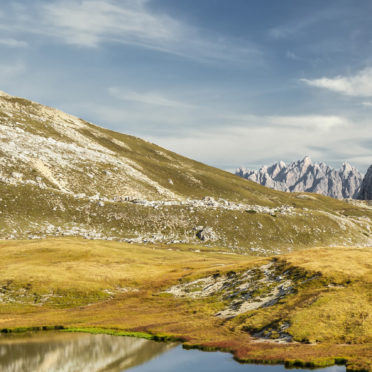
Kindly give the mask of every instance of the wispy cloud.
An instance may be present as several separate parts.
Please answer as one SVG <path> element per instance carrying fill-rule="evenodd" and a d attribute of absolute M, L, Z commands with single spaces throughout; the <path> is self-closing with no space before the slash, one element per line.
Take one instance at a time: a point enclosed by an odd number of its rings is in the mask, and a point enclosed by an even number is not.
<path fill-rule="evenodd" d="M 124 0 L 120 2 L 109 0 L 102 0 L 98 1 L 94 0 L 76 1 L 71 0 L 69 1 L 55 1 L 44 5 L 42 9 L 45 23 L 55 30 L 53 31 L 67 43 L 91 47 L 96 47 L 101 43 L 108 40 L 132 44 L 137 44 L 145 46 L 155 46 L 160 47 L 170 41 L 176 40 L 183 31 L 180 23 L 169 17 L 163 14 L 151 14 L 147 9 L 145 4 L 149 1 L 141 0 Z"/>
<path fill-rule="evenodd" d="M 3 45 L 9 47 L 24 48 L 29 46 L 27 42 L 22 40 L 19 40 L 11 38 L 0 38 L 0 45 Z"/>
<path fill-rule="evenodd" d="M 361 105 L 367 107 L 372 107 L 372 102 L 368 101 L 364 101 L 366 102 L 361 102 Z"/>
<path fill-rule="evenodd" d="M 344 127 L 349 125 L 349 121 L 344 117 L 332 115 L 317 115 L 283 116 L 268 116 L 246 115 L 232 115 L 231 118 L 241 126 L 259 127 L 272 128 L 290 129 L 305 130 L 305 131 L 312 130 L 324 131 L 330 130 L 336 127 Z"/>
<path fill-rule="evenodd" d="M 2 22 L 0 28 L 9 33 L 30 33 L 48 38 L 52 38 L 66 44 L 89 48 L 97 48 L 110 43 L 135 46 L 158 51 L 204 62 L 217 61 L 225 61 L 249 64 L 261 64 L 261 50 L 251 42 L 246 41 L 242 43 L 233 39 L 225 39 L 217 34 L 207 32 L 169 15 L 164 12 L 154 11 L 150 6 L 151 0 L 54 0 L 50 1 L 40 0 L 16 7 L 13 3 L 5 9 L 8 13 L 6 22 Z"/>
<path fill-rule="evenodd" d="M 291 127 L 295 127 L 306 130 L 312 129 L 325 130 L 329 130 L 334 128 L 348 125 L 348 119 L 339 116 L 329 115 L 305 115 L 303 116 L 270 116 L 265 119 L 269 122 L 271 122 L 275 125 Z"/>
<path fill-rule="evenodd" d="M 319 23 L 328 21 L 335 18 L 339 17 L 341 11 L 333 8 L 327 9 L 323 8 L 322 10 L 307 16 L 299 18 L 298 17 L 294 20 L 278 26 L 268 29 L 268 36 L 272 39 L 278 40 L 282 39 L 286 39 L 298 36 L 298 34 Z"/>
<path fill-rule="evenodd" d="M 109 88 L 109 93 L 114 97 L 121 100 L 126 101 L 133 102 L 146 105 L 167 107 L 172 108 L 195 108 L 197 107 L 186 102 L 179 101 L 171 98 L 161 93 L 157 92 L 144 92 L 128 91 L 115 87 Z"/>
<path fill-rule="evenodd" d="M 369 67 L 351 76 L 344 76 L 340 75 L 333 78 L 324 77 L 317 79 L 301 79 L 301 81 L 310 86 L 327 89 L 338 93 L 350 96 L 363 97 L 372 97 L 372 68 Z"/>
<path fill-rule="evenodd" d="M 286 57 L 291 60 L 296 60 L 294 61 L 299 60 L 297 61 L 304 59 L 300 57 L 295 53 L 291 51 L 287 51 L 286 53 Z"/>

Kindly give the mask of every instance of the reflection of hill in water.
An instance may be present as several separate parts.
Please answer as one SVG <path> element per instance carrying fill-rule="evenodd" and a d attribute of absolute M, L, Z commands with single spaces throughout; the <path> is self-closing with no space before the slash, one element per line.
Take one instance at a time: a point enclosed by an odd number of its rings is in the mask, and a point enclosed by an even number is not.
<path fill-rule="evenodd" d="M 168 344 L 130 337 L 123 337 L 104 335 L 76 334 L 48 332 L 41 334 L 34 334 L 19 336 L 0 336 L 0 372 L 21 372 L 25 371 L 50 372 L 55 371 L 62 372 L 80 372 L 84 371 L 117 372 L 141 364 L 170 349 L 174 344 Z"/>

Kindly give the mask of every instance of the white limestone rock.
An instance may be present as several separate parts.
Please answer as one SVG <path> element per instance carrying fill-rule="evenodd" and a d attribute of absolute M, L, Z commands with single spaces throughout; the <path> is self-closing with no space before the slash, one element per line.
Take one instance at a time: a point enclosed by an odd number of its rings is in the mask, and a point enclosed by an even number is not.
<path fill-rule="evenodd" d="M 205 228 L 201 228 L 203 229 L 197 231 L 196 236 L 202 241 L 206 242 L 207 241 L 211 241 L 213 242 L 219 239 L 217 235 L 212 228 L 208 227 Z"/>
<path fill-rule="evenodd" d="M 348 163 L 343 163 L 342 167 L 338 170 L 334 169 L 323 163 L 313 163 L 309 157 L 305 157 L 303 160 L 291 163 L 287 165 L 282 161 L 269 166 L 264 166 L 258 170 L 250 170 L 246 168 L 238 168 L 235 173 L 236 175 L 280 191 L 295 192 L 312 192 L 329 196 L 340 199 L 345 198 L 357 198 L 363 178 L 359 171 Z"/>

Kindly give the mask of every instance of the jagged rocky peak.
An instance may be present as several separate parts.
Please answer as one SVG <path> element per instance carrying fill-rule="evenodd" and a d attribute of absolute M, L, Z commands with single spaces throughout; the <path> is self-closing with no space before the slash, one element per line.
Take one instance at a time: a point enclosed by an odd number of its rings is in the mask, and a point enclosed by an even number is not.
<path fill-rule="evenodd" d="M 348 173 L 352 171 L 353 169 L 353 167 L 349 164 L 351 163 L 345 162 L 344 162 L 341 167 L 341 170 Z"/>
<path fill-rule="evenodd" d="M 283 161 L 279 161 L 271 166 L 269 171 L 273 174 L 274 177 L 278 175 L 283 168 L 285 168 L 286 165 L 285 164 Z M 266 167 L 265 169 L 267 170 L 268 168 Z"/>
<path fill-rule="evenodd" d="M 372 200 L 372 164 L 368 169 L 366 174 L 362 182 L 362 183 L 359 194 L 358 195 L 358 199 L 363 200 Z"/>
<path fill-rule="evenodd" d="M 243 167 L 236 170 L 236 175 L 253 181 L 277 190 L 291 192 L 313 192 L 329 196 L 340 199 L 345 198 L 357 198 L 361 185 L 363 177 L 357 169 L 346 162 L 342 164 L 341 168 L 338 170 L 332 168 L 323 162 L 314 164 L 309 156 L 305 156 L 302 160 L 298 160 L 287 165 L 282 160 L 270 166 L 264 166 L 257 170 L 251 170 Z"/>
<path fill-rule="evenodd" d="M 302 165 L 303 163 L 303 167 L 307 167 L 306 168 L 313 163 L 312 162 L 312 161 L 310 157 L 309 156 L 305 156 L 300 162 L 301 162 Z"/>

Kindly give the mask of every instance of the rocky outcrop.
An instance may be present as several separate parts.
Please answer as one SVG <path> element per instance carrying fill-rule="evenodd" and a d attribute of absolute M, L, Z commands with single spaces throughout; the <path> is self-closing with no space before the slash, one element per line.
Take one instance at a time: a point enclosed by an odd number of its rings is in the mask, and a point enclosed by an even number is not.
<path fill-rule="evenodd" d="M 343 163 L 341 168 L 337 170 L 330 167 L 324 163 L 313 163 L 309 157 L 305 157 L 303 160 L 290 163 L 288 166 L 282 161 L 276 163 L 271 166 L 264 166 L 258 170 L 251 170 L 244 168 L 238 168 L 235 173 L 239 176 L 277 190 L 291 192 L 312 192 L 321 194 L 340 199 L 345 198 L 357 198 L 363 178 L 359 171 L 348 163 Z"/>
<path fill-rule="evenodd" d="M 176 297 L 183 297 L 196 299 L 212 297 L 219 297 L 227 306 L 215 315 L 222 318 L 231 318 L 243 313 L 254 310 L 275 305 L 276 303 L 290 294 L 296 292 L 298 286 L 318 278 L 319 274 L 310 275 L 305 273 L 299 274 L 296 269 L 292 268 L 283 270 L 283 264 L 277 261 L 273 261 L 263 265 L 241 272 L 230 271 L 225 274 L 216 273 L 210 276 L 202 278 L 189 282 L 181 283 L 171 287 L 164 292 L 174 295 Z"/>
<path fill-rule="evenodd" d="M 358 195 L 358 199 L 363 200 L 372 200 L 372 164 L 368 169 L 366 174 L 364 178 Z"/>

